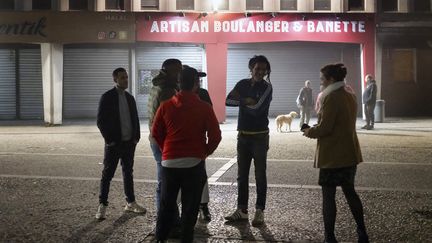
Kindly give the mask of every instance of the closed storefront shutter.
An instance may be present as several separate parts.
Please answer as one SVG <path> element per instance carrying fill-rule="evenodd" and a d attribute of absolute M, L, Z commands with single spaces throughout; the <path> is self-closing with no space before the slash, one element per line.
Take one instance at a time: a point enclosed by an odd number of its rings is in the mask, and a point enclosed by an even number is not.
<path fill-rule="evenodd" d="M 227 93 L 232 90 L 237 82 L 242 79 L 251 77 L 248 67 L 249 59 L 255 55 L 264 55 L 268 58 L 272 69 L 270 78 L 273 88 L 273 98 L 270 109 L 269 116 L 274 116 L 288 113 L 292 111 L 298 111 L 296 100 L 299 91 L 304 85 L 305 80 L 310 80 L 314 98 L 314 100 L 319 92 L 320 80 L 319 75 L 321 67 L 327 64 L 339 62 L 347 61 L 348 73 L 347 79 L 349 84 L 356 84 L 355 90 L 360 92 L 360 66 L 359 45 L 327 43 L 286 42 L 288 43 L 268 43 L 246 44 L 229 44 L 228 55 L 227 80 Z M 226 112 L 227 116 L 238 116 L 238 108 L 227 107 Z M 350 55 L 344 55 L 345 50 Z M 362 96 L 358 92 L 357 97 Z"/>
<path fill-rule="evenodd" d="M 136 98 L 140 117 L 148 117 L 147 110 L 148 98 L 149 90 L 151 89 L 152 85 L 151 81 L 154 76 L 158 74 L 164 60 L 171 58 L 179 59 L 183 64 L 191 66 L 199 70 L 203 70 L 204 51 L 202 45 L 174 44 L 159 43 L 157 44 L 146 44 L 138 47 L 136 52 L 137 72 L 137 81 L 136 88 L 137 86 Z"/>
<path fill-rule="evenodd" d="M 42 84 L 41 61 L 41 56 L 40 49 L 39 48 L 35 49 L 19 49 L 19 72 L 20 114 L 20 119 L 43 119 L 43 95 Z"/>
<path fill-rule="evenodd" d="M 64 47 L 64 99 L 63 114 L 64 118 L 95 118 L 97 114 L 98 103 L 102 94 L 114 86 L 112 75 L 113 70 L 118 67 L 122 67 L 129 71 L 129 50 L 126 48 L 70 48 Z"/>
<path fill-rule="evenodd" d="M 0 80 L 0 119 L 2 120 L 15 119 L 16 117 L 16 70 L 15 49 L 0 49 L 0 73 L 1 71 Z"/>

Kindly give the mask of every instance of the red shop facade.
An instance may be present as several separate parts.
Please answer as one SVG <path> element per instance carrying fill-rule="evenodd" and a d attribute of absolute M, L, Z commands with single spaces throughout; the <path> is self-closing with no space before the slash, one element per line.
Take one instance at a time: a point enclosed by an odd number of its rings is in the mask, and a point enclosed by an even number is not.
<path fill-rule="evenodd" d="M 270 110 L 272 116 L 298 109 L 295 105 L 295 98 L 306 80 L 311 80 L 315 96 L 319 91 L 319 68 L 328 63 L 344 62 L 348 69 L 347 83 L 352 86 L 357 93 L 360 111 L 361 111 L 361 93 L 364 87 L 364 78 L 366 74 L 375 75 L 375 22 L 373 14 L 302 14 L 280 13 L 276 16 L 269 13 L 254 13 L 248 16 L 238 13 L 229 14 L 219 13 L 202 14 L 196 13 L 186 13 L 181 16 L 175 13 L 144 13 L 137 16 L 136 33 L 137 42 L 142 45 L 158 43 L 185 44 L 197 44 L 203 47 L 203 60 L 200 69 L 207 72 L 207 87 L 213 101 L 214 109 L 219 121 L 223 122 L 227 116 L 235 116 L 237 111 L 225 107 L 225 96 L 238 80 L 251 76 L 247 67 L 248 60 L 254 55 L 266 55 L 272 66 L 271 80 L 274 91 L 272 104 Z M 170 58 L 177 58 L 175 51 Z"/>

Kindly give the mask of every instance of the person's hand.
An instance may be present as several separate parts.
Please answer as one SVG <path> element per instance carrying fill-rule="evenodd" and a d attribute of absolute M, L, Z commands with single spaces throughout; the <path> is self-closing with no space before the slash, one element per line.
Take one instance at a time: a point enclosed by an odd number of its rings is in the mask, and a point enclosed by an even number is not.
<path fill-rule="evenodd" d="M 134 144 L 137 144 L 139 141 L 140 140 L 133 140 Z"/>
<path fill-rule="evenodd" d="M 310 128 L 307 128 L 302 130 L 303 132 L 303 136 L 310 138 L 311 138 L 309 135 Z"/>
<path fill-rule="evenodd" d="M 114 142 L 110 142 L 112 143 L 108 143 L 107 146 L 112 147 L 110 146 L 115 146 L 117 144 Z"/>
<path fill-rule="evenodd" d="M 255 99 L 248 97 L 244 99 L 244 104 L 250 106 L 252 106 L 258 103 L 257 102 Z"/>

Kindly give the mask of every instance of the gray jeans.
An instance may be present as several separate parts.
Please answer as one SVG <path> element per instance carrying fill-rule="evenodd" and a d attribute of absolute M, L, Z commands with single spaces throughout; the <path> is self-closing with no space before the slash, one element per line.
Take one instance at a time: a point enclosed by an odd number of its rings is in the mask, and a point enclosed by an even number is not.
<path fill-rule="evenodd" d="M 312 107 L 308 106 L 300 106 L 300 123 L 299 125 L 301 128 L 304 123 L 309 124 L 309 119 L 310 121 Z"/>

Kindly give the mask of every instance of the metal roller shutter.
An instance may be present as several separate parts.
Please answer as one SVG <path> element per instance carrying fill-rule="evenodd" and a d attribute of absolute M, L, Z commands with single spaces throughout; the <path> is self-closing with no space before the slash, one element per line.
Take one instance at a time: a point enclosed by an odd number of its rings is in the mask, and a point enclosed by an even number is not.
<path fill-rule="evenodd" d="M 125 48 L 64 48 L 64 99 L 63 114 L 65 118 L 92 118 L 96 117 L 99 100 L 102 94 L 114 86 L 112 75 L 113 70 L 118 67 L 123 67 L 129 71 L 129 50 Z"/>
<path fill-rule="evenodd" d="M 326 64 L 340 62 L 344 60 L 344 49 L 349 49 L 352 54 L 348 61 L 353 69 L 349 68 L 347 79 L 353 78 L 356 82 L 349 82 L 350 84 L 355 83 L 359 85 L 360 74 L 359 69 L 360 69 L 359 46 L 357 45 L 329 43 L 288 42 L 286 43 L 267 43 L 245 44 L 233 44 L 229 45 L 228 53 L 227 82 L 227 93 L 232 90 L 238 81 L 245 78 L 250 78 L 250 72 L 248 68 L 249 59 L 255 55 L 265 55 L 269 60 L 272 70 L 270 78 L 273 86 L 273 100 L 271 104 L 269 115 L 274 116 L 281 114 L 285 114 L 291 111 L 298 111 L 296 104 L 296 99 L 300 89 L 304 86 L 304 80 L 310 80 L 314 98 L 319 92 L 320 81 L 319 78 L 319 69 Z M 238 116 L 238 108 L 227 107 L 226 112 L 227 116 Z M 361 89 L 353 87 L 357 90 Z M 357 94 L 358 98 L 361 95 Z"/>
<path fill-rule="evenodd" d="M 159 71 L 164 60 L 171 58 L 177 58 L 184 64 L 191 66 L 199 70 L 203 70 L 204 62 L 204 51 L 202 45 L 175 44 L 159 43 L 157 44 L 147 44 L 137 48 L 136 54 L 137 70 L 137 89 L 136 96 L 139 115 L 142 117 L 147 117 L 148 92 L 152 85 L 151 80 Z"/>
<path fill-rule="evenodd" d="M 41 55 L 39 47 L 38 49 L 19 49 L 19 73 L 20 83 L 19 87 L 20 91 L 20 119 L 43 119 L 43 98 L 41 64 Z"/>
<path fill-rule="evenodd" d="M 16 65 L 15 50 L 11 49 L 0 49 L 0 73 L 1 71 L 0 80 L 0 120 L 15 119 L 16 117 L 16 70 Z"/>

